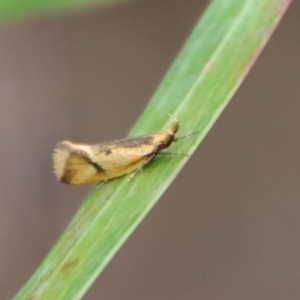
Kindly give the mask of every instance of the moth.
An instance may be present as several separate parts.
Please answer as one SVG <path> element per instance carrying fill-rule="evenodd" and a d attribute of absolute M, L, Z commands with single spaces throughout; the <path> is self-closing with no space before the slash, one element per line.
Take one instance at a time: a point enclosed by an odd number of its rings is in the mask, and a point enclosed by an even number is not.
<path fill-rule="evenodd" d="M 54 173 L 59 181 L 69 184 L 78 185 L 99 182 L 122 176 L 127 174 L 132 173 L 128 181 L 140 170 L 153 159 L 159 155 L 187 155 L 185 154 L 178 154 L 163 152 L 162 151 L 170 146 L 174 142 L 193 134 L 179 138 L 174 138 L 179 128 L 179 124 L 178 120 L 171 116 L 171 121 L 168 128 L 158 133 L 131 138 L 101 143 L 93 145 L 81 144 L 76 144 L 69 141 L 64 141 L 59 143 L 54 150 L 53 158 L 54 166 Z"/>

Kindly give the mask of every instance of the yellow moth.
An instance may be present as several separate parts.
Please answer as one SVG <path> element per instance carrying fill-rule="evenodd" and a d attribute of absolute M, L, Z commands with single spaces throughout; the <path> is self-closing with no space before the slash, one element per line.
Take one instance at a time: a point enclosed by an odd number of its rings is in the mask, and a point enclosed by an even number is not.
<path fill-rule="evenodd" d="M 53 154 L 54 168 L 54 172 L 58 180 L 68 184 L 73 184 L 78 185 L 103 181 L 122 176 L 129 173 L 132 173 L 128 180 L 129 181 L 137 171 L 141 170 L 145 165 L 158 155 L 162 154 L 171 155 L 182 155 L 163 152 L 160 151 L 167 148 L 176 140 L 175 135 L 179 128 L 179 121 L 172 117 L 169 127 L 167 129 L 155 134 L 146 135 L 138 137 L 106 142 L 93 145 L 77 144 L 67 141 L 60 142 L 56 147 Z"/>

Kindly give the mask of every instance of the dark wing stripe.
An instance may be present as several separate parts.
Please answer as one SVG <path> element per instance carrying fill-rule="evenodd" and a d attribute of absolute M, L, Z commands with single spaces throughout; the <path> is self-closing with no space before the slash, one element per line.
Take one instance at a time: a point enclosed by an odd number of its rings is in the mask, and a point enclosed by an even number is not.
<path fill-rule="evenodd" d="M 83 159 L 88 163 L 92 165 L 98 173 L 105 172 L 105 171 L 100 165 L 95 162 L 92 161 L 89 157 L 85 151 L 80 150 L 76 150 L 74 153 L 74 154 L 79 156 L 79 157 Z"/>

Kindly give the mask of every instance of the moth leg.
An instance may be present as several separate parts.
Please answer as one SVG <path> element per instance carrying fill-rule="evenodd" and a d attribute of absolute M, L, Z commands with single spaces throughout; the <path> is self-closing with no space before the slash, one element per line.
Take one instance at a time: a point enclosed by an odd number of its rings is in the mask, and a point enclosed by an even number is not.
<path fill-rule="evenodd" d="M 98 182 L 96 186 L 96 189 L 98 189 L 104 185 L 108 180 L 104 180 L 99 182 Z"/>
<path fill-rule="evenodd" d="M 188 157 L 191 155 L 187 154 L 178 153 L 164 152 L 160 152 L 158 153 L 157 154 L 157 155 L 161 155 L 174 156 L 184 156 Z"/>
<path fill-rule="evenodd" d="M 137 172 L 142 171 L 143 167 L 147 164 L 156 156 L 157 156 L 157 153 L 155 152 L 151 154 L 151 156 L 150 154 L 148 158 L 142 165 L 132 172 L 126 181 L 126 185 L 128 184 L 131 179 L 135 176 Z"/>

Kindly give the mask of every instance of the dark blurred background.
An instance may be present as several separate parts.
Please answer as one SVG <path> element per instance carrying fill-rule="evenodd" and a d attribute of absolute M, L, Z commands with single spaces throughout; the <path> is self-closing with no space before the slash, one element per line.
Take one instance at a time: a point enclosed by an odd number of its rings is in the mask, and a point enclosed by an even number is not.
<path fill-rule="evenodd" d="M 94 284 L 84 299 L 141 299 L 145 300 L 220 299 L 274 299 L 300 299 L 300 141 L 299 136 L 300 80 L 300 2 L 295 0 L 250 73 L 226 109 L 185 168 L 144 221 Z M 57 183 L 52 172 L 52 150 L 56 142 L 66 138 L 86 142 L 105 141 L 125 136 L 146 105 L 157 86 L 177 54 L 206 5 L 206 1 L 167 1 L 150 0 L 133 2 L 104 10 L 94 10 L 74 14 L 41 16 L 4 25 L 0 29 L 0 145 L 1 166 L 0 253 L 0 299 L 10 299 L 35 270 L 70 220 L 90 187 L 73 187 Z"/>

